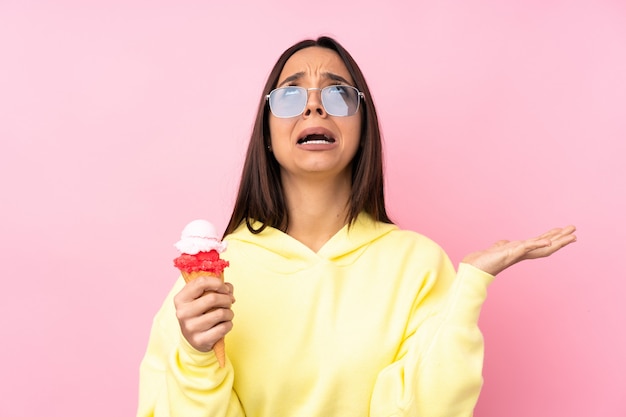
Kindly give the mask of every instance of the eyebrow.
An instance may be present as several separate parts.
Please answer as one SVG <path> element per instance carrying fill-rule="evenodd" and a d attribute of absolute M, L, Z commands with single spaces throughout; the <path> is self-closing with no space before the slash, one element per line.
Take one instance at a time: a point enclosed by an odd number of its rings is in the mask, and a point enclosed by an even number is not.
<path fill-rule="evenodd" d="M 335 81 L 341 82 L 347 85 L 352 85 L 345 78 L 339 75 L 329 72 L 322 73 L 322 77 L 328 79 Z M 277 86 L 280 87 L 288 83 L 295 81 L 305 76 L 305 72 L 298 72 L 288 77 Z"/>

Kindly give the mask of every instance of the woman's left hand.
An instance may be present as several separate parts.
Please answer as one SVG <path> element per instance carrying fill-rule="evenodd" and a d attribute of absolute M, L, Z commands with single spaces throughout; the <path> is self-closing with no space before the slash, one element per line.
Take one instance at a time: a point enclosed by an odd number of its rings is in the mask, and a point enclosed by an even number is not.
<path fill-rule="evenodd" d="M 518 262 L 523 260 L 541 258 L 549 256 L 567 245 L 576 241 L 576 236 L 572 233 L 576 230 L 574 226 L 568 226 L 564 228 L 555 228 L 537 237 L 525 240 L 513 241 L 504 240 L 497 242 L 488 249 L 472 253 L 466 256 L 462 262 L 470 264 L 494 276 Z"/>

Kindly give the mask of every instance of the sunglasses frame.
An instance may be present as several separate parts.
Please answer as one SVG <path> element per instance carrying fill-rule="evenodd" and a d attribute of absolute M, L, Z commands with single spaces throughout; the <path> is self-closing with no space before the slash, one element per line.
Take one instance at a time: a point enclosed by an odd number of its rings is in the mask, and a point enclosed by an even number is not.
<path fill-rule="evenodd" d="M 322 104 L 326 113 L 332 116 L 339 117 L 348 117 L 353 115 L 357 113 L 359 109 L 361 100 L 364 100 L 364 94 L 355 87 L 354 86 L 339 84 L 341 85 L 330 85 L 326 87 L 320 88 L 308 88 L 297 86 L 286 86 L 277 88 L 273 90 L 265 97 L 268 104 L 273 115 L 278 118 L 291 118 L 299 116 L 305 111 L 308 100 L 308 96 L 310 91 L 319 90 Z M 294 89 L 298 89 L 305 90 L 307 94 L 307 98 L 304 105 L 302 109 L 298 114 L 287 116 L 282 116 L 276 115 L 272 109 L 270 98 L 275 92 L 289 88 Z M 352 89 L 357 92 L 357 100 L 356 107 L 354 113 L 347 115 L 339 115 L 329 112 L 325 105 L 323 96 L 322 91 L 329 88 L 333 88 L 336 87 L 343 87 Z"/>

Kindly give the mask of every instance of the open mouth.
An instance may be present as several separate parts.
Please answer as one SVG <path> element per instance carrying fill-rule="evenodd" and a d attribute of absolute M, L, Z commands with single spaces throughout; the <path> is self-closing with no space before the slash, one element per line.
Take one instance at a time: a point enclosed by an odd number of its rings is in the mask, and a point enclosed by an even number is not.
<path fill-rule="evenodd" d="M 300 145 L 305 144 L 331 144 L 335 142 L 335 139 L 329 136 L 320 134 L 314 134 L 310 135 L 307 135 L 301 138 L 296 143 Z"/>

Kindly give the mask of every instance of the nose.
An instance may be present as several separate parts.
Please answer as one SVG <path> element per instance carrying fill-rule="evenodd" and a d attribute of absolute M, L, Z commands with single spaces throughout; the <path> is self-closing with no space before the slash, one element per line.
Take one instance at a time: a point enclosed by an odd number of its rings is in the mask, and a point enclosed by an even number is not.
<path fill-rule="evenodd" d="M 305 117 L 309 117 L 315 113 L 322 117 L 326 117 L 327 113 L 323 105 L 321 98 L 321 88 L 308 88 L 307 91 L 308 95 L 307 99 L 307 103 L 303 115 Z"/>

